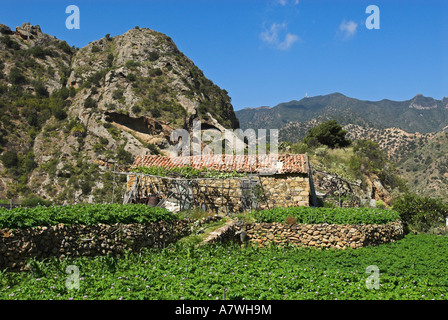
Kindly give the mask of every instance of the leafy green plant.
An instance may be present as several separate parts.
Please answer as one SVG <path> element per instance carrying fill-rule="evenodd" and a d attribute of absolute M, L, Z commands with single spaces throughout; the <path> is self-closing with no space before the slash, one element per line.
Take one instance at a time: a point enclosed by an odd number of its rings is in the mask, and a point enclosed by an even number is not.
<path fill-rule="evenodd" d="M 336 207 L 332 208 L 322 207 L 317 208 L 301 206 L 301 207 L 278 208 L 250 212 L 251 214 L 258 222 L 266 222 L 270 223 L 275 222 L 285 223 L 289 219 L 293 218 L 296 219 L 297 223 L 310 224 L 319 224 L 323 223 L 336 224 L 384 224 L 401 219 L 399 213 L 393 210 L 362 208 L 344 208 Z"/>
<path fill-rule="evenodd" d="M 281 247 L 259 248 L 251 246 L 243 247 L 236 245 L 211 245 L 194 247 L 201 239 L 197 236 L 183 245 L 178 243 L 161 250 L 148 249 L 133 253 L 126 252 L 120 257 L 109 256 L 56 259 L 31 262 L 34 272 L 0 272 L 0 299 L 5 300 L 123 300 L 140 300 L 144 299 L 167 300 L 212 300 L 223 299 L 223 288 L 227 288 L 226 299 L 235 300 L 422 300 L 447 300 L 448 272 L 445 266 L 448 253 L 448 237 L 423 235 L 409 235 L 399 241 L 381 246 L 342 250 L 324 250 L 295 247 Z M 67 277 L 65 270 L 68 265 L 76 265 L 80 271 L 80 290 L 68 290 L 65 284 Z M 372 265 L 379 267 L 379 289 L 368 289 L 367 284 L 369 275 L 365 269 Z"/>
<path fill-rule="evenodd" d="M 200 177 L 209 178 L 222 178 L 222 179 L 234 177 L 243 177 L 247 175 L 246 173 L 242 173 L 234 171 L 232 172 L 221 172 L 214 170 L 210 170 L 210 171 L 205 168 L 201 169 L 194 168 L 190 166 L 169 168 L 165 167 L 151 166 L 144 167 L 139 167 L 131 168 L 131 172 L 147 174 L 148 175 L 166 176 L 173 175 L 178 175 L 183 177 L 187 179 L 190 178 L 196 178 Z"/>
<path fill-rule="evenodd" d="M 105 224 L 126 223 L 148 223 L 160 221 L 172 221 L 178 218 L 176 215 L 163 208 L 155 207 L 151 207 L 141 204 L 129 204 L 125 205 L 113 204 L 81 204 L 79 205 L 55 206 L 38 206 L 31 208 L 17 208 L 10 210 L 4 208 L 0 208 L 0 228 L 27 228 L 39 226 L 48 226 L 60 223 L 69 224 L 78 224 L 91 225 L 101 223 Z"/>

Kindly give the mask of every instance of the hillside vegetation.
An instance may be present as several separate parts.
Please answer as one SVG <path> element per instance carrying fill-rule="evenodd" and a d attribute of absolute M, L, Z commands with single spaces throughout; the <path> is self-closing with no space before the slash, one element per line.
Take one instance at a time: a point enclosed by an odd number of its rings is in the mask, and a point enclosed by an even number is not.
<path fill-rule="evenodd" d="M 400 171 L 401 176 L 406 179 L 408 188 L 412 191 L 419 194 L 432 197 L 438 197 L 444 199 L 448 197 L 448 132 L 440 132 L 435 135 L 409 153 L 408 157 L 399 163 L 398 167 Z"/>
<path fill-rule="evenodd" d="M 300 145 L 310 130 L 330 120 L 336 120 L 347 133 L 347 139 L 354 141 L 359 140 L 370 140 L 376 142 L 385 153 L 390 163 L 400 171 L 396 172 L 406 181 L 406 185 L 409 190 L 423 196 L 437 197 L 442 199 L 446 197 L 448 188 L 446 172 L 447 145 L 446 136 L 448 125 L 448 97 L 438 100 L 418 94 L 414 98 L 404 101 L 393 101 L 384 99 L 380 101 L 364 101 L 347 97 L 338 93 L 312 97 L 280 104 L 272 108 L 243 109 L 236 112 L 240 120 L 242 128 L 279 128 L 279 140 L 288 144 Z M 345 170 L 347 163 L 346 154 L 330 151 L 334 154 L 330 157 L 334 164 L 332 170 L 349 177 L 353 178 L 353 172 Z M 328 166 L 327 155 L 319 158 L 314 165 L 322 167 Z M 321 148 L 318 152 L 325 152 Z M 347 149 L 348 155 L 352 151 Z"/>
<path fill-rule="evenodd" d="M 170 145 L 170 135 L 173 130 L 179 128 L 191 129 L 193 120 L 198 119 L 209 129 L 222 130 L 239 126 L 227 93 L 205 77 L 202 71 L 182 53 L 168 36 L 150 29 L 135 27 L 124 34 L 112 37 L 108 34 L 80 49 L 71 47 L 65 42 L 43 33 L 39 26 L 24 24 L 14 31 L 4 25 L 0 25 L 0 108 L 2 112 L 0 119 L 0 198 L 17 200 L 30 198 L 35 196 L 61 204 L 69 204 L 83 202 L 122 202 L 125 177 L 112 175 L 112 169 L 130 165 L 137 155 L 163 153 Z"/>
<path fill-rule="evenodd" d="M 371 140 L 362 139 L 352 141 L 348 139 L 349 132 L 344 130 L 342 126 L 332 119 L 320 124 L 309 131 L 303 140 L 297 143 L 281 142 L 280 151 L 288 153 L 307 153 L 314 172 L 314 178 L 317 191 L 327 194 L 335 194 L 344 196 L 351 195 L 361 199 L 377 199 L 389 204 L 394 197 L 407 191 L 406 183 L 399 175 L 395 164 L 388 159 L 386 153 L 381 149 L 379 144 Z"/>

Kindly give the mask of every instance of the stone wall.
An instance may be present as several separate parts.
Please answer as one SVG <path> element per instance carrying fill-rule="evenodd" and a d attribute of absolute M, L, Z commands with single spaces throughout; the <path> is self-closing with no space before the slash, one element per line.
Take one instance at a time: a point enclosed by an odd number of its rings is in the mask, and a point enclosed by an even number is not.
<path fill-rule="evenodd" d="M 189 188 L 191 188 L 191 206 L 201 207 L 205 203 L 207 210 L 219 213 L 232 213 L 248 211 L 252 208 L 265 209 L 275 207 L 309 206 L 310 185 L 308 176 L 301 174 L 284 174 L 282 175 L 277 175 L 257 177 L 218 179 L 206 179 L 184 180 L 185 189 L 187 186 L 187 180 Z M 140 176 L 138 193 L 139 197 L 143 198 L 149 195 L 157 194 L 162 197 L 179 192 L 173 179 L 161 179 L 149 176 Z M 252 207 L 248 207 L 247 202 L 243 203 L 244 196 L 242 188 L 242 184 L 244 180 L 251 180 L 259 186 L 254 189 L 253 195 L 256 199 L 252 203 Z M 127 183 L 127 191 L 131 190 L 136 177 L 130 174 Z"/>
<path fill-rule="evenodd" d="M 53 256 L 60 258 L 69 257 L 109 255 L 118 256 L 125 250 L 137 251 L 143 248 L 160 248 L 174 242 L 191 233 L 193 228 L 209 221 L 185 219 L 172 222 L 161 222 L 149 224 L 122 224 L 108 225 L 100 224 L 91 226 L 79 225 L 69 225 L 59 224 L 54 226 L 12 230 L 6 229 L 0 230 L 0 268 L 19 269 L 24 268 L 29 258 L 43 259 Z"/>
<path fill-rule="evenodd" d="M 270 223 L 255 223 L 247 224 L 242 222 L 226 226 L 219 235 L 216 235 L 208 241 L 209 243 L 218 242 L 227 242 L 231 241 L 236 242 L 253 244 L 262 247 L 272 244 L 279 245 L 294 245 L 310 247 L 332 248 L 336 249 L 355 248 L 382 244 L 398 240 L 403 237 L 403 229 L 401 221 L 397 221 L 382 225 L 374 224 L 347 225 L 325 224 L 298 224 Z"/>

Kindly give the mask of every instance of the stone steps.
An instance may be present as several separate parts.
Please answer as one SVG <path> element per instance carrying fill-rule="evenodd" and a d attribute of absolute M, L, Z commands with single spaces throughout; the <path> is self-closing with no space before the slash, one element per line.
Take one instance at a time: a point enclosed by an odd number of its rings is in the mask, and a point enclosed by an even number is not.
<path fill-rule="evenodd" d="M 227 221 L 225 225 L 213 231 L 202 241 L 200 245 L 204 245 L 218 242 L 222 242 L 225 241 L 225 238 L 229 237 L 233 238 L 235 234 L 235 230 L 233 229 L 237 226 L 237 221 L 233 220 L 229 220 L 231 221 Z"/>

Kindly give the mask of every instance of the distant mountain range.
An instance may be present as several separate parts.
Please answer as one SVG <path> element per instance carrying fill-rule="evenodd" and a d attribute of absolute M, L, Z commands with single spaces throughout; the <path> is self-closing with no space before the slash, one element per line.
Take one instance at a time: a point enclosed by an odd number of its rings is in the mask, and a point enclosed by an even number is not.
<path fill-rule="evenodd" d="M 323 120 L 328 119 L 336 119 L 341 125 L 354 124 L 381 129 L 395 127 L 408 132 L 415 132 L 426 133 L 440 131 L 448 126 L 448 98 L 444 97 L 441 101 L 419 94 L 409 100 L 403 101 L 395 101 L 384 99 L 380 101 L 367 101 L 348 97 L 340 93 L 331 94 L 304 98 L 299 101 L 295 100 L 285 103 L 281 103 L 274 107 L 247 108 L 235 112 L 242 129 L 252 128 L 279 129 L 290 123 L 304 122 L 319 118 Z"/>
<path fill-rule="evenodd" d="M 415 192 L 421 195 L 446 198 L 448 194 L 448 97 L 438 100 L 418 94 L 410 100 L 400 101 L 383 100 L 379 101 L 367 101 L 351 98 L 339 93 L 305 98 L 299 101 L 295 100 L 272 107 L 247 108 L 235 112 L 242 129 L 279 129 L 279 140 L 295 143 L 303 139 L 311 128 L 326 120 L 335 119 L 340 123 L 347 132 L 347 137 L 352 140 L 365 139 L 376 141 L 387 154 L 390 160 L 396 164 L 401 176 L 406 180 L 410 191 Z"/>

